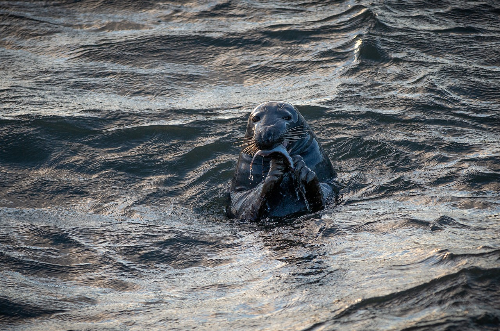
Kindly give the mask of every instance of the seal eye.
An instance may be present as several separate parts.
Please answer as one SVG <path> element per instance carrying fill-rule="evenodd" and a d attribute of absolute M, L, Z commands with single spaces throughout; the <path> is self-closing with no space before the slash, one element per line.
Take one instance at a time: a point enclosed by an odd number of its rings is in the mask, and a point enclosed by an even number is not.
<path fill-rule="evenodd" d="M 259 116 L 253 116 L 251 120 L 253 121 L 251 122 L 257 122 L 261 119 L 260 118 Z"/>
<path fill-rule="evenodd" d="M 288 121 L 292 119 L 293 118 L 289 115 L 284 116 L 282 117 L 283 119 Z"/>

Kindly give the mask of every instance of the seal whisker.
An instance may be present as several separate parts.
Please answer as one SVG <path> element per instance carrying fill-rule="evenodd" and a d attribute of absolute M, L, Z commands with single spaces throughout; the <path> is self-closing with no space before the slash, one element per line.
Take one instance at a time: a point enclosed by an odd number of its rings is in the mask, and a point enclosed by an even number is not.
<path fill-rule="evenodd" d="M 303 138 L 303 137 L 307 135 L 308 134 L 304 131 L 298 131 L 294 132 L 288 132 L 284 135 L 285 139 L 291 140 L 294 139 L 299 140 Z"/>
<path fill-rule="evenodd" d="M 296 126 L 298 127 L 294 127 L 287 130 L 289 132 L 299 130 L 304 130 L 304 126 Z"/>
<path fill-rule="evenodd" d="M 236 146 L 240 147 L 252 145 L 254 142 L 250 142 L 252 141 L 248 142 L 245 142 L 237 143 Z"/>
<path fill-rule="evenodd" d="M 255 154 L 259 149 L 255 143 L 255 141 L 253 141 L 245 147 L 242 151 L 243 153 L 251 155 Z"/>

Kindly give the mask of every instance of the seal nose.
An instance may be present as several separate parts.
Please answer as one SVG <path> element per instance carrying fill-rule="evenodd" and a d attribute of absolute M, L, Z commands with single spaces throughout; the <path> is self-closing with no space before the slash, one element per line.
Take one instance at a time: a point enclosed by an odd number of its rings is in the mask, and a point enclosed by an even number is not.
<path fill-rule="evenodd" d="M 262 139 L 261 144 L 264 148 L 262 149 L 265 149 L 273 147 L 274 136 L 271 134 L 266 136 Z"/>
<path fill-rule="evenodd" d="M 271 149 L 280 143 L 280 140 L 281 136 L 277 129 L 272 127 L 268 127 L 264 129 L 257 132 L 256 133 L 256 142 L 259 149 L 264 150 Z"/>

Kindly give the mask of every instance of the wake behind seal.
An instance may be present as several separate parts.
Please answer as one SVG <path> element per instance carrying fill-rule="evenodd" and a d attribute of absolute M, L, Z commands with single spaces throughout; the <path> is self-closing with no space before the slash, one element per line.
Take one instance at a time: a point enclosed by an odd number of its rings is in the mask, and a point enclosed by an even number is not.
<path fill-rule="evenodd" d="M 336 174 L 329 159 L 319 144 L 315 135 L 305 121 L 303 117 L 293 105 L 285 102 L 267 102 L 256 107 L 250 114 L 244 139 L 245 143 L 239 157 L 230 189 L 230 203 L 227 210 L 229 217 L 251 220 L 256 220 L 268 217 L 282 217 L 319 211 L 324 208 L 328 200 L 338 196 L 338 189 L 335 184 Z"/>

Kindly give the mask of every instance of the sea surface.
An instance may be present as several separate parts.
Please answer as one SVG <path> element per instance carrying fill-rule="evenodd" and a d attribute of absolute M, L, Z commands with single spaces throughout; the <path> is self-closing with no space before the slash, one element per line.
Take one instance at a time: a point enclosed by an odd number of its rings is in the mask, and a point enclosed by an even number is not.
<path fill-rule="evenodd" d="M 500 330 L 500 1 L 400 1 L 396 0 L 324 1 L 149 1 L 62 0 L 56 1 L 0 1 L 0 330 L 492 330 Z M 340 177 L 343 201 L 315 214 L 284 220 L 265 220 L 255 223 L 226 219 L 226 197 L 250 110 L 268 100 L 284 100 L 296 105 L 317 135 Z"/>

